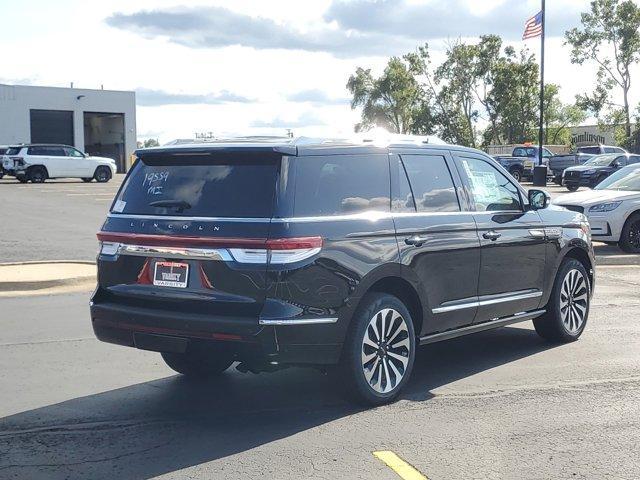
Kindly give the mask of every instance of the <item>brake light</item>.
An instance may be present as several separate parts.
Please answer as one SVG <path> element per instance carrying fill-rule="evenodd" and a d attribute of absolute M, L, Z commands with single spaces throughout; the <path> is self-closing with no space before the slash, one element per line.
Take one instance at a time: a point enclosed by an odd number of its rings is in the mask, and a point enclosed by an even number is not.
<path fill-rule="evenodd" d="M 257 263 L 284 264 L 293 263 L 307 259 L 319 253 L 322 247 L 323 242 L 321 237 L 301 237 L 297 238 L 289 238 L 271 239 L 267 240 L 264 249 L 255 249 L 233 248 L 229 250 L 234 259 L 241 263 Z"/>
<path fill-rule="evenodd" d="M 14 166 L 23 166 L 25 165 L 23 157 L 10 157 L 11 161 L 12 159 L 14 163 Z"/>

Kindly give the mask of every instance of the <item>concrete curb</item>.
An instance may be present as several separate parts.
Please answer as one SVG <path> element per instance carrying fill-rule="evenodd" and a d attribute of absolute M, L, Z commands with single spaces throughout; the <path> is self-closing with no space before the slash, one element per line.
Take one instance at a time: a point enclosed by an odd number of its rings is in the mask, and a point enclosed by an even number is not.
<path fill-rule="evenodd" d="M 35 265 L 40 264 L 44 265 L 53 264 L 71 264 L 92 265 L 96 265 L 96 261 L 72 260 L 53 260 L 49 261 L 38 260 L 34 261 L 26 261 L 10 262 L 0 263 L 0 267 L 8 266 L 25 265 Z"/>
<path fill-rule="evenodd" d="M 6 294 L 12 292 L 25 292 L 58 289 L 88 287 L 96 284 L 96 277 L 95 268 L 91 269 L 86 267 L 96 266 L 93 262 L 77 261 L 55 261 L 47 262 L 37 261 L 35 262 L 16 262 L 0 264 L 0 294 Z M 65 265 L 59 277 L 50 269 L 56 265 Z M 30 271 L 25 275 L 23 270 L 18 268 L 22 266 L 28 267 Z M 78 267 L 78 271 L 74 272 L 74 267 Z M 38 270 L 38 266 L 42 266 L 42 270 Z"/>
<path fill-rule="evenodd" d="M 599 266 L 615 265 L 634 266 L 640 266 L 640 255 L 626 254 L 620 254 L 622 255 L 604 256 L 596 256 L 596 268 Z"/>

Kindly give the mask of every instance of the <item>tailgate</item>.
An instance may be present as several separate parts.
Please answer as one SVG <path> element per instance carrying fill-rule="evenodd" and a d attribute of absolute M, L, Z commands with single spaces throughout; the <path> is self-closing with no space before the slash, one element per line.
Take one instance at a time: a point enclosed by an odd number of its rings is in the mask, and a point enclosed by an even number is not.
<path fill-rule="evenodd" d="M 266 256 L 262 259 L 259 252 L 264 249 L 269 233 L 281 156 L 272 152 L 226 152 L 216 155 L 173 156 L 166 154 L 140 158 L 126 179 L 98 236 L 101 243 L 98 273 L 99 298 L 109 302 L 167 312 L 198 314 L 213 318 L 240 317 L 257 320 L 265 299 Z"/>

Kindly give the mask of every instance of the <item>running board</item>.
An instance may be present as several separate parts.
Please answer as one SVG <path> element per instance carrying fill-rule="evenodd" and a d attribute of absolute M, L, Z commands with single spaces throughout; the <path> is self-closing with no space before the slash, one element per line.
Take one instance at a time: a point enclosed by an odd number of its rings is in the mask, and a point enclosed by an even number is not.
<path fill-rule="evenodd" d="M 472 325 L 457 329 L 434 334 L 427 335 L 419 338 L 420 345 L 428 344 L 450 339 L 487 330 L 501 327 L 533 319 L 540 316 L 547 311 L 542 309 L 534 311 L 521 313 L 508 317 Z"/>

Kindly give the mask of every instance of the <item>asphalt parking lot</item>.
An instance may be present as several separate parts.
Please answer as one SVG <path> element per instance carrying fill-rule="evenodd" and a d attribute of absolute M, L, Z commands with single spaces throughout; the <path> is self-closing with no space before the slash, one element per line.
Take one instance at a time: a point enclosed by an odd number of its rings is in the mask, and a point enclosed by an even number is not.
<path fill-rule="evenodd" d="M 637 314 L 640 303 L 640 266 L 613 247 L 598 246 L 597 286 L 586 331 L 577 343 L 558 346 L 543 342 L 528 323 L 423 347 L 418 354 L 413 378 L 398 403 L 370 410 L 357 409 L 344 400 L 332 377 L 312 370 L 292 369 L 270 374 L 252 375 L 230 370 L 222 379 L 207 383 L 188 382 L 168 369 L 157 354 L 100 343 L 93 337 L 88 316 L 88 292 L 0 299 L 0 479 L 183 478 L 240 479 L 258 477 L 284 479 L 316 478 L 379 479 L 400 478 L 372 453 L 391 450 L 430 479 L 594 478 L 635 479 L 640 477 L 637 447 L 640 443 L 640 331 Z M 23 185 L 0 179 L 0 202 L 5 210 L 19 215 L 4 215 L 0 247 L 0 262 L 39 260 L 94 260 L 96 247 L 95 235 L 122 177 L 104 185 L 57 181 L 38 185 Z M 550 187 L 553 196 L 564 190 Z"/>
<path fill-rule="evenodd" d="M 0 181 L 0 205 L 2 205 L 2 234 L 0 238 L 0 263 L 45 260 L 77 260 L 94 261 L 96 253 L 96 234 L 125 175 L 116 175 L 110 182 L 101 184 L 93 182 L 85 183 L 78 179 L 68 179 L 48 181 L 42 184 L 21 184 L 14 179 L 6 177 Z"/>

